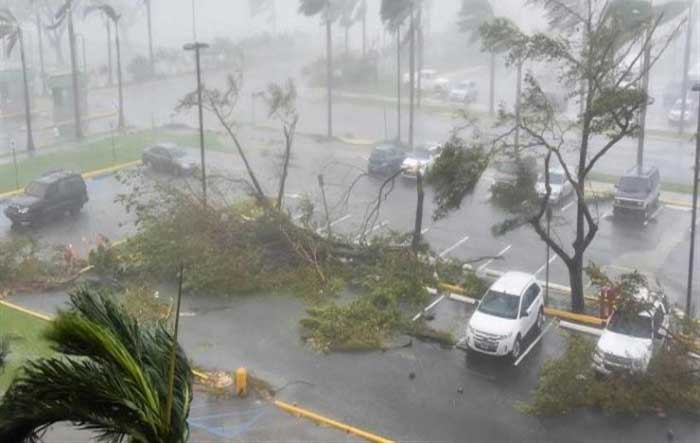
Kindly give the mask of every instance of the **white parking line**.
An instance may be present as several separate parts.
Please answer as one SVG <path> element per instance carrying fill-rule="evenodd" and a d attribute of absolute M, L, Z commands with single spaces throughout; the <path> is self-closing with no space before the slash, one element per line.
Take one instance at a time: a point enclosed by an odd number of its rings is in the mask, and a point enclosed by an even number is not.
<path fill-rule="evenodd" d="M 352 217 L 351 213 L 346 215 L 330 223 L 330 227 L 332 227 Z M 327 229 L 326 225 L 324 227 L 317 229 L 317 233 L 325 232 Z"/>
<path fill-rule="evenodd" d="M 465 237 L 461 239 L 457 242 L 451 246 L 440 253 L 438 257 L 443 258 L 448 254 L 454 250 L 467 241 L 468 241 L 469 237 L 470 236 L 465 236 Z"/>
<path fill-rule="evenodd" d="M 539 335 L 521 355 L 514 363 L 514 366 L 518 366 L 520 363 L 528 354 L 547 332 L 555 321 L 551 320 L 542 330 Z"/>
<path fill-rule="evenodd" d="M 535 276 L 536 276 L 544 270 L 546 269 L 547 263 L 545 263 L 535 272 Z M 555 254 L 550 258 L 548 263 L 551 265 L 552 262 L 558 258 L 558 255 Z"/>
<path fill-rule="evenodd" d="M 423 313 L 427 312 L 432 308 L 439 303 L 444 299 L 445 295 L 443 294 L 434 301 L 420 312 L 413 317 L 412 321 L 415 321 L 419 319 L 423 314 Z"/>
<path fill-rule="evenodd" d="M 429 227 L 422 229 L 421 232 L 422 235 L 428 232 L 429 230 L 430 232 L 431 227 Z"/>
<path fill-rule="evenodd" d="M 492 263 L 495 259 L 495 258 L 492 258 L 488 260 L 483 264 L 477 268 L 477 273 L 480 273 Z M 501 258 L 503 255 L 511 249 L 512 245 L 508 245 L 502 250 L 497 254 L 496 258 Z"/>
<path fill-rule="evenodd" d="M 575 201 L 571 201 L 563 207 L 561 208 L 561 212 L 563 212 L 565 211 L 573 205 Z"/>

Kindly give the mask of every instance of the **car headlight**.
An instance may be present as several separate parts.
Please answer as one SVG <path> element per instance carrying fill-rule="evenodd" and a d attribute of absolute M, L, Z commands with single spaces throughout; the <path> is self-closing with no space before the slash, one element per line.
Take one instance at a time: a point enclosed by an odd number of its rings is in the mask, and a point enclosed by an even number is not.
<path fill-rule="evenodd" d="M 27 214 L 29 212 L 29 208 L 27 207 L 22 207 L 18 209 L 18 213 L 21 214 Z"/>

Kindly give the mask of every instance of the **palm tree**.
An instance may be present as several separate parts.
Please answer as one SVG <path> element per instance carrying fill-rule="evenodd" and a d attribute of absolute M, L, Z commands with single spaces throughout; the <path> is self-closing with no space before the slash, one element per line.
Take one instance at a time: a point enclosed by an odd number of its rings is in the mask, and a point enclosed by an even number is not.
<path fill-rule="evenodd" d="M 415 9 L 421 7 L 421 0 L 382 0 L 380 13 L 382 20 L 388 28 L 394 30 L 398 29 L 405 20 L 409 18 L 409 28 L 408 32 L 409 48 L 409 120 L 409 147 L 413 150 L 414 140 L 414 131 L 415 109 L 414 105 L 415 93 L 415 83 L 416 65 L 415 61 L 416 39 L 416 30 Z"/>
<path fill-rule="evenodd" d="M 332 82 L 333 70 L 332 47 L 332 24 L 339 16 L 344 2 L 341 0 L 300 0 L 299 9 L 299 13 L 309 17 L 318 15 L 321 16 L 326 28 L 326 66 L 327 88 L 327 134 L 329 138 L 333 137 L 332 114 Z"/>
<path fill-rule="evenodd" d="M 81 92 L 79 85 L 78 69 L 75 36 L 75 32 L 73 22 L 73 9 L 74 3 L 79 0 L 66 0 L 55 14 L 55 22 L 46 28 L 51 29 L 59 28 L 67 20 L 69 36 L 69 42 L 71 62 L 72 85 L 73 93 L 75 134 L 77 139 L 82 139 L 83 137 L 80 103 Z"/>
<path fill-rule="evenodd" d="M 360 19 L 359 12 L 361 12 L 358 7 L 356 11 L 356 7 L 358 6 L 358 0 L 343 0 L 342 4 L 342 8 L 340 18 L 340 25 L 344 28 L 345 32 L 345 52 L 346 58 L 349 54 L 349 29 Z"/>
<path fill-rule="evenodd" d="M 154 61 L 153 41 L 152 34 L 152 13 L 151 4 L 152 0 L 143 0 L 146 7 L 147 24 L 148 32 L 149 57 L 151 74 L 153 76 L 155 72 Z"/>
<path fill-rule="evenodd" d="M 30 93 L 28 83 L 27 69 L 25 53 L 23 32 L 19 23 L 9 9 L 4 8 L 0 10 L 0 39 L 6 40 L 7 44 L 7 56 L 9 56 L 17 43 L 19 41 L 19 46 L 23 77 L 24 98 L 25 110 L 25 122 L 27 129 L 27 151 L 35 151 L 32 127 L 30 99 Z"/>
<path fill-rule="evenodd" d="M 71 295 L 69 310 L 63 311 L 49 324 L 45 336 L 57 354 L 51 357 L 26 362 L 6 393 L 0 406 L 0 442 L 34 442 L 45 429 L 56 422 L 66 421 L 97 433 L 100 440 L 116 442 L 126 439 L 133 443 L 185 443 L 189 433 L 187 419 L 192 398 L 192 373 L 184 351 L 177 345 L 176 352 L 173 391 L 169 385 L 170 366 L 162 363 L 172 354 L 174 339 L 162 323 L 152 326 L 143 326 L 108 294 L 81 288 Z"/>
<path fill-rule="evenodd" d="M 491 20 L 494 18 L 494 11 L 490 0 L 462 0 L 462 5 L 459 14 L 459 25 L 460 31 L 469 33 L 469 43 L 474 44 L 480 40 L 480 28 L 482 24 Z M 495 81 L 496 51 L 489 51 L 490 57 L 489 96 L 489 114 L 493 116 L 495 109 Z"/>
<path fill-rule="evenodd" d="M 115 31 L 115 39 L 117 63 L 118 98 L 119 102 L 118 129 L 124 129 L 125 125 L 124 110 L 123 90 L 120 47 L 119 26 L 119 22 L 121 15 L 117 13 L 115 9 L 109 5 L 101 2 L 100 4 L 92 5 L 86 8 L 84 11 L 85 16 L 98 11 L 104 14 L 104 15 L 108 21 L 113 23 Z"/>
<path fill-rule="evenodd" d="M 34 13 L 35 23 L 37 35 L 37 40 L 40 65 L 41 77 L 42 91 L 42 95 L 46 95 L 47 93 L 46 75 L 45 68 L 44 52 L 43 37 L 43 26 L 40 15 L 40 9 L 38 4 L 38 0 L 31 0 L 32 13 Z"/>

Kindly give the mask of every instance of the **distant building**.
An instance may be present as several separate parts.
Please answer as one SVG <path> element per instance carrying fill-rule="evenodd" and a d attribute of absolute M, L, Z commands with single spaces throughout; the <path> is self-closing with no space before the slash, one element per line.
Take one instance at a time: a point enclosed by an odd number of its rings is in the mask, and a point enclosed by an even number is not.
<path fill-rule="evenodd" d="M 61 72 L 48 75 L 47 82 L 52 101 L 52 119 L 53 123 L 58 129 L 62 135 L 71 135 L 75 133 L 74 111 L 74 98 L 71 72 Z M 87 103 L 87 91 L 85 77 L 82 73 L 79 73 L 78 84 L 79 82 L 80 111 L 83 129 L 87 129 L 87 122 L 86 118 L 88 114 Z"/>

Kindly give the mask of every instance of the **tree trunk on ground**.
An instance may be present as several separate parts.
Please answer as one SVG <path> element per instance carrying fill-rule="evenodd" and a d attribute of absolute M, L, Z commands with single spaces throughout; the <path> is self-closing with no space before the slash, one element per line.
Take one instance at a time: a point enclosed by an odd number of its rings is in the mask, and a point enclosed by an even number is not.
<path fill-rule="evenodd" d="M 38 41 L 38 48 L 40 64 L 41 76 L 42 95 L 46 96 L 47 92 L 47 88 L 45 66 L 44 54 L 43 39 L 43 32 L 40 17 L 38 11 L 35 15 L 36 24 Z"/>
<path fill-rule="evenodd" d="M 24 97 L 25 107 L 25 121 L 27 129 L 27 151 L 33 152 L 35 148 L 33 137 L 31 114 L 30 95 L 27 74 L 27 70 L 25 53 L 23 32 L 20 29 L 19 34 L 19 38 L 20 52 L 23 76 Z"/>
<path fill-rule="evenodd" d="M 71 65 L 73 95 L 74 107 L 74 114 L 75 134 L 77 139 L 82 139 L 83 137 L 82 125 L 80 107 L 80 100 L 81 94 L 78 75 L 77 56 L 76 51 L 75 32 L 73 22 L 73 13 L 72 8 L 68 12 L 68 25 Z"/>
<path fill-rule="evenodd" d="M 150 68 L 150 72 L 151 76 L 155 74 L 154 61 L 153 41 L 152 34 L 152 21 L 151 0 L 146 0 L 147 23 L 148 33 L 149 57 Z"/>
<path fill-rule="evenodd" d="M 111 25 L 109 18 L 105 17 L 106 28 L 107 34 L 107 39 L 108 71 L 108 85 L 111 86 L 113 85 L 113 71 L 112 48 Z"/>
<path fill-rule="evenodd" d="M 327 78 L 327 134 L 328 138 L 333 138 L 332 117 L 332 80 L 333 74 L 332 51 L 332 42 L 331 21 L 326 19 L 326 38 Z"/>
<path fill-rule="evenodd" d="M 496 59 L 496 55 L 492 52 L 490 55 L 490 62 L 489 95 L 489 115 L 493 116 L 495 112 L 495 77 Z"/>
<path fill-rule="evenodd" d="M 423 178 L 422 174 L 419 169 L 417 172 L 417 180 L 416 184 L 417 188 L 417 204 L 414 228 L 412 243 L 412 248 L 414 252 L 417 252 L 420 245 L 422 233 L 423 209 L 424 203 L 424 199 Z"/>
<path fill-rule="evenodd" d="M 401 46 L 400 31 L 400 27 L 397 27 L 396 33 L 397 55 L 397 141 L 400 145 L 401 141 L 402 133 L 401 127 L 402 125 L 401 110 L 401 91 L 402 87 L 401 64 Z"/>
<path fill-rule="evenodd" d="M 410 85 L 409 104 L 409 140 L 408 138 L 409 147 L 412 152 L 414 145 L 414 135 L 415 103 L 414 104 L 415 96 L 415 43 L 415 17 L 413 9 L 410 10 L 410 31 L 409 66 L 410 71 L 409 78 Z"/>
<path fill-rule="evenodd" d="M 118 128 L 123 130 L 125 127 L 125 118 L 124 109 L 123 88 L 122 73 L 121 62 L 120 40 L 119 33 L 119 25 L 117 21 L 115 24 L 115 42 L 116 46 L 117 68 L 118 94 L 119 104 Z"/>

